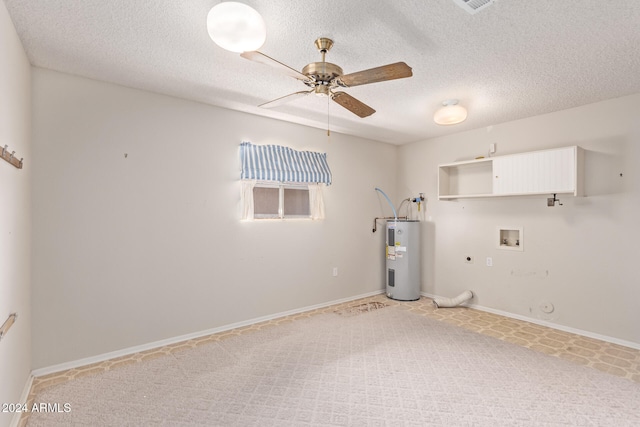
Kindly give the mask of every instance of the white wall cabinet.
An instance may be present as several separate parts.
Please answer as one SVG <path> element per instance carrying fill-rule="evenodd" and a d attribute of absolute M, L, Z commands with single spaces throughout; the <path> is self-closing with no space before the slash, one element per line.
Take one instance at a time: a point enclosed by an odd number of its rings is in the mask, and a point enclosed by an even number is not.
<path fill-rule="evenodd" d="M 583 165 L 583 150 L 576 146 L 486 158 L 475 160 L 439 165 L 439 199 L 445 199 L 546 194 L 571 194 L 582 197 Z"/>

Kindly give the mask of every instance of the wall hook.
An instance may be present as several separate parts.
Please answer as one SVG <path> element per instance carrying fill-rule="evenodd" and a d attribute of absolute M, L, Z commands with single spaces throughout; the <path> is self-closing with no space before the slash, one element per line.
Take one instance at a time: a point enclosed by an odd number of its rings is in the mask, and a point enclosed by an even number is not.
<path fill-rule="evenodd" d="M 2 151 L 0 157 L 1 158 L 14 166 L 19 169 L 22 169 L 23 165 L 23 159 L 22 157 L 19 161 L 18 159 L 15 155 L 15 151 L 12 151 L 10 154 L 8 150 L 8 145 L 4 145 L 4 147 L 2 147 Z"/>
<path fill-rule="evenodd" d="M 0 341 L 3 338 L 14 323 L 17 318 L 17 314 L 15 313 L 11 313 L 8 317 L 6 321 L 0 327 Z"/>

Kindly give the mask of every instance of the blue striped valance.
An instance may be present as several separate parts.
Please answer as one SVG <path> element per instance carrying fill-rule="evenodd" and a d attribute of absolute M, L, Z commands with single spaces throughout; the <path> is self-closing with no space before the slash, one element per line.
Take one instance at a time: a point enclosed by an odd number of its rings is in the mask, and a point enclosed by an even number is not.
<path fill-rule="evenodd" d="M 243 142 L 240 146 L 242 169 L 241 178 L 283 182 L 320 183 L 331 184 L 331 172 L 326 160 L 326 153 L 322 153 L 307 151 L 297 151 L 286 147 L 274 145 L 254 145 L 248 142 Z"/>

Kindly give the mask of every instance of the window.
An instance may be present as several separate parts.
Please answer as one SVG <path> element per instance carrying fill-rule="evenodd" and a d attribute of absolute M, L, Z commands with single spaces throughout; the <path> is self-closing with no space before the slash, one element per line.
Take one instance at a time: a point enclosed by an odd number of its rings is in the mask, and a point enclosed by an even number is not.
<path fill-rule="evenodd" d="M 311 218 L 309 198 L 309 190 L 307 185 L 264 183 L 258 183 L 253 187 L 254 211 L 254 218 L 258 219 L 281 218 Z"/>
<path fill-rule="evenodd" d="M 280 187 L 264 187 L 256 185 L 253 189 L 254 209 L 254 218 L 280 218 Z"/>
<path fill-rule="evenodd" d="M 309 192 L 308 188 L 289 188 L 283 187 L 283 215 L 286 217 L 310 217 Z"/>
<path fill-rule="evenodd" d="M 241 206 L 242 210 L 241 219 L 245 220 L 262 219 L 284 219 L 303 218 L 316 220 L 325 218 L 322 188 L 326 185 L 315 183 L 306 184 L 294 183 L 282 183 L 265 181 L 241 180 Z"/>
<path fill-rule="evenodd" d="M 324 219 L 324 207 L 322 188 L 331 184 L 331 172 L 327 163 L 326 154 L 308 151 L 297 151 L 290 148 L 274 145 L 258 146 L 244 141 L 240 146 L 241 174 L 241 216 L 243 220 L 262 219 L 280 219 L 297 218 Z"/>

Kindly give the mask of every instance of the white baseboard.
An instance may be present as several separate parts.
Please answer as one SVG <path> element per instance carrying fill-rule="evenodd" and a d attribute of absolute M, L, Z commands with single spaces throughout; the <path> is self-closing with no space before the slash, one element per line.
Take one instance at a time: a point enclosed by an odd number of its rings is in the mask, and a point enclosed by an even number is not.
<path fill-rule="evenodd" d="M 570 333 L 607 342 L 635 349 L 640 350 L 640 344 L 633 342 L 595 333 L 558 324 L 525 316 L 486 307 L 475 304 L 463 304 L 463 306 L 490 313 L 500 315 L 506 317 L 524 321 L 535 324 Z M 421 295 L 430 298 L 440 298 L 438 296 L 422 292 Z"/>
<path fill-rule="evenodd" d="M 19 402 L 21 405 L 25 405 L 27 402 L 34 378 L 33 375 L 29 375 L 26 382 L 21 395 Z M 15 412 L 9 426 L 12 427 L 18 427 L 22 414 L 21 412 Z"/>
<path fill-rule="evenodd" d="M 287 311 L 226 325 L 219 327 L 127 348 L 86 358 L 76 360 L 34 370 L 23 392 L 24 402 L 26 402 L 33 378 L 84 366 L 165 346 L 226 331 L 296 314 L 356 300 L 384 293 L 384 289 L 328 302 Z M 463 306 L 539 325 L 623 346 L 640 350 L 640 344 L 633 342 L 561 325 L 554 323 L 482 306 L 475 304 L 463 304 Z M 420 295 L 431 298 L 439 298 L 435 295 L 423 292 Z"/>
<path fill-rule="evenodd" d="M 129 355 L 193 339 L 259 323 L 330 306 L 381 294 L 385 290 L 379 290 L 355 296 L 283 312 L 226 325 L 219 327 L 148 343 L 90 357 L 76 360 L 34 370 L 32 372 L 32 377 L 38 377 L 109 360 L 115 358 Z"/>

